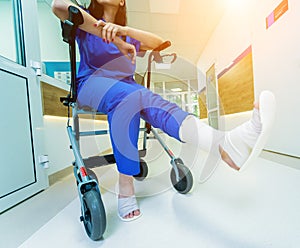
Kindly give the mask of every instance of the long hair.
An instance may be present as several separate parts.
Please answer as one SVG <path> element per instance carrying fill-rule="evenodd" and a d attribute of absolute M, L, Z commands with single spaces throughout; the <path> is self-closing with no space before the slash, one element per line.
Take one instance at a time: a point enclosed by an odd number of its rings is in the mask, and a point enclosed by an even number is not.
<path fill-rule="evenodd" d="M 97 0 L 92 0 L 90 5 L 89 5 L 88 9 L 91 15 L 95 18 L 99 20 L 100 19 L 103 17 L 103 6 L 96 1 Z M 127 24 L 127 16 L 126 5 L 126 1 L 124 1 L 124 5 L 122 6 L 120 6 L 115 18 L 115 22 L 114 23 L 122 26 L 126 26 Z"/>

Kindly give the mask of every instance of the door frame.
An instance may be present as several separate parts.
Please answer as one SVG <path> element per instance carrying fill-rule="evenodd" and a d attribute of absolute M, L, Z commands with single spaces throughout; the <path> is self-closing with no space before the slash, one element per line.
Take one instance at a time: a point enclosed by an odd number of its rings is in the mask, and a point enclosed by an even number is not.
<path fill-rule="evenodd" d="M 47 172 L 40 161 L 40 156 L 45 155 L 46 154 L 44 142 L 44 131 L 42 104 L 42 98 L 40 88 L 40 79 L 37 73 L 36 66 L 32 67 L 31 66 L 40 64 L 40 45 L 38 23 L 37 0 L 11 0 L 18 8 L 18 22 L 15 28 L 21 28 L 22 32 L 21 37 L 23 46 L 21 50 L 24 49 L 23 65 L 14 62 L 0 55 L 0 67 L 2 70 L 27 79 L 28 95 L 28 99 L 30 107 L 30 114 L 32 137 L 32 142 L 34 158 L 33 164 L 34 162 L 36 177 L 36 182 L 12 193 L 0 199 L 0 213 L 31 196 L 41 191 L 49 186 L 48 177 Z"/>

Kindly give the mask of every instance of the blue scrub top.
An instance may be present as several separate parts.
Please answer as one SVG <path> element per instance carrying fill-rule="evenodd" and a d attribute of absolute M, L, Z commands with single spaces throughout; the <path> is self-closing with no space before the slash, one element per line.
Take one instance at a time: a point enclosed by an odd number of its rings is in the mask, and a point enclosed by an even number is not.
<path fill-rule="evenodd" d="M 113 43 L 108 44 L 103 41 L 103 39 L 95 35 L 86 32 L 78 28 L 76 36 L 76 40 L 78 45 L 80 56 L 80 64 L 78 70 L 77 77 L 78 89 L 80 89 L 82 85 L 91 75 L 96 74 L 103 77 L 115 79 L 119 81 L 130 82 L 134 82 L 133 76 L 137 65 L 131 63 L 131 60 L 125 57 Z M 139 52 L 140 47 L 140 43 L 139 41 L 127 36 L 125 40 L 129 43 L 135 46 L 137 52 Z"/>

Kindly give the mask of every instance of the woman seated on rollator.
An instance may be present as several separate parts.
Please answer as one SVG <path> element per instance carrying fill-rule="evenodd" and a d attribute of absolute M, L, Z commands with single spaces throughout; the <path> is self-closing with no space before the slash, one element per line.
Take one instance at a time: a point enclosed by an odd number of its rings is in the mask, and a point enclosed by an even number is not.
<path fill-rule="evenodd" d="M 119 175 L 118 211 L 121 219 L 125 221 L 133 220 L 141 216 L 141 212 L 136 201 L 132 175 L 138 175 L 140 168 L 138 150 L 137 146 L 140 122 L 141 118 L 153 126 L 162 130 L 170 136 L 181 142 L 188 143 L 209 152 L 214 158 L 214 162 L 206 163 L 202 171 L 202 178 L 206 179 L 212 174 L 220 158 L 231 167 L 236 170 L 240 169 L 251 155 L 258 140 L 266 140 L 261 138 L 268 133 L 261 130 L 269 129 L 270 123 L 274 115 L 274 98 L 271 92 L 266 91 L 261 93 L 259 101 L 254 104 L 252 119 L 228 132 L 216 130 L 205 124 L 196 117 L 184 111 L 176 105 L 165 100 L 156 94 L 136 83 L 134 77 L 136 56 L 139 51 L 152 50 L 163 43 L 163 39 L 154 34 L 126 26 L 126 0 L 91 0 L 88 6 L 79 6 L 85 22 L 77 29 L 76 38 L 80 54 L 80 64 L 77 77 L 78 89 L 78 106 L 88 106 L 107 114 L 110 131 L 110 137 Z M 71 5 L 78 6 L 69 0 L 53 0 L 52 8 L 56 16 L 62 21 L 68 19 L 68 7 Z"/>

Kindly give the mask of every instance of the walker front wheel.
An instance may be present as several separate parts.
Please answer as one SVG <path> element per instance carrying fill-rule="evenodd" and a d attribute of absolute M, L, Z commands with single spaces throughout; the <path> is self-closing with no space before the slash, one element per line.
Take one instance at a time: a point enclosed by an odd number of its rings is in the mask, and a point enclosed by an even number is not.
<path fill-rule="evenodd" d="M 171 177 L 171 181 L 173 186 L 179 193 L 184 194 L 188 193 L 191 189 L 193 185 L 193 177 L 188 167 L 186 167 L 183 163 L 181 159 L 176 159 L 175 162 L 176 167 L 178 171 L 179 177 L 178 179 L 174 168 L 172 168 L 170 176 Z"/>
<path fill-rule="evenodd" d="M 81 221 L 82 219 L 87 234 L 91 239 L 95 241 L 101 239 L 103 235 L 106 228 L 106 215 L 102 200 L 100 194 L 97 190 L 93 189 L 92 189 L 86 192 L 85 192 L 82 198 L 83 202 L 82 210 L 82 214 Z"/>

